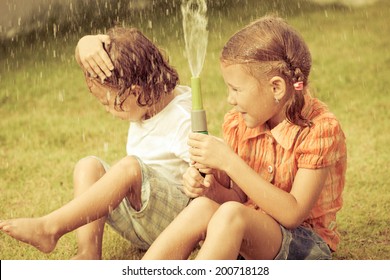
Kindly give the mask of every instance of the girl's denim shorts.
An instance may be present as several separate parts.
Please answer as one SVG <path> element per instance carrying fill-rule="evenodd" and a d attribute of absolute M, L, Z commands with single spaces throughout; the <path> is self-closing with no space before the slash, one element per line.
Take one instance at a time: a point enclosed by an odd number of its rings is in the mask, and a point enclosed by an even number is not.
<path fill-rule="evenodd" d="M 331 259 L 331 251 L 329 247 L 323 239 L 319 236 L 312 230 L 308 228 L 302 226 L 292 230 L 289 230 L 281 226 L 282 233 L 283 237 L 281 249 L 275 258 L 277 260 L 327 260 Z"/>

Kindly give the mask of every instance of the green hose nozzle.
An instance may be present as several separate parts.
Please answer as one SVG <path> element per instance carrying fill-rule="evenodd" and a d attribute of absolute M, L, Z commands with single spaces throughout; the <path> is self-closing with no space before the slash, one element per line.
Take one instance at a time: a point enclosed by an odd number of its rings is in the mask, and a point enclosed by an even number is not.
<path fill-rule="evenodd" d="M 206 111 L 203 108 L 200 79 L 199 77 L 192 77 L 191 79 L 192 97 L 192 108 L 191 117 L 192 131 L 195 132 L 206 134 L 208 134 L 207 127 Z"/>

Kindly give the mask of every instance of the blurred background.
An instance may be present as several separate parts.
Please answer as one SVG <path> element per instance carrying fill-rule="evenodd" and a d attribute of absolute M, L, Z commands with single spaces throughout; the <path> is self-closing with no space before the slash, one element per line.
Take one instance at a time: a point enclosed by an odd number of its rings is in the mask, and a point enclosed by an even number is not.
<path fill-rule="evenodd" d="M 84 156 L 96 155 L 112 163 L 124 156 L 128 124 L 110 116 L 88 92 L 82 73 L 74 58 L 74 50 L 78 40 L 84 35 L 104 33 L 113 25 L 136 26 L 163 49 L 180 74 L 182 84 L 188 85 L 191 76 L 185 52 L 180 0 L 0 0 L 0 219 L 40 216 L 61 206 L 73 197 L 72 174 L 75 163 Z M 207 113 L 209 132 L 220 137 L 223 116 L 229 107 L 226 101 L 226 89 L 219 71 L 219 53 L 224 44 L 232 34 L 253 20 L 268 13 L 281 15 L 302 34 L 312 51 L 313 63 L 310 85 L 315 96 L 326 102 L 339 119 L 347 136 L 348 160 L 347 182 L 344 194 L 344 206 L 338 217 L 342 241 L 334 257 L 340 259 L 390 259 L 390 213 L 389 171 L 390 153 L 388 146 L 390 139 L 390 78 L 390 4 L 387 0 L 262 0 L 207 0 L 209 37 L 205 63 L 201 74 L 204 105 Z M 61 239 L 54 253 L 45 255 L 0 233 L 0 259 L 68 259 L 76 253 L 75 234 L 71 233 Z M 143 254 L 107 228 L 103 247 L 105 259 L 139 259 Z"/>

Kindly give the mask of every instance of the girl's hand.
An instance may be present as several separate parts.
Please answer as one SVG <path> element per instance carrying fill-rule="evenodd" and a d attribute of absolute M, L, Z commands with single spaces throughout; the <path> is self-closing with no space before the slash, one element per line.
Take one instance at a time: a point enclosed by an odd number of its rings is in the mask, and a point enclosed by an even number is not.
<path fill-rule="evenodd" d="M 107 53 L 103 47 L 103 43 L 106 46 L 110 44 L 110 40 L 108 35 L 88 35 L 81 38 L 78 43 L 76 49 L 76 57 L 80 65 L 93 77 L 99 77 L 103 83 L 106 78 L 111 76 L 111 72 L 114 68 L 111 60 Z"/>
<path fill-rule="evenodd" d="M 205 195 L 213 184 L 214 180 L 214 176 L 211 174 L 207 174 L 205 178 L 200 174 L 199 170 L 192 166 L 187 169 L 183 176 L 183 186 L 182 190 L 188 197 L 193 198 Z"/>
<path fill-rule="evenodd" d="M 205 174 L 213 174 L 213 172 L 214 170 L 204 165 L 193 161 L 191 164 L 193 166 L 202 174 L 203 174 L 203 178 Z"/>
<path fill-rule="evenodd" d="M 231 154 L 234 153 L 231 148 L 224 143 L 222 139 L 212 136 L 199 133 L 191 133 L 189 137 L 188 144 L 190 147 L 190 159 L 195 162 L 196 162 L 195 166 L 201 169 L 205 167 L 215 169 L 223 170 L 223 168 L 229 160 Z"/>

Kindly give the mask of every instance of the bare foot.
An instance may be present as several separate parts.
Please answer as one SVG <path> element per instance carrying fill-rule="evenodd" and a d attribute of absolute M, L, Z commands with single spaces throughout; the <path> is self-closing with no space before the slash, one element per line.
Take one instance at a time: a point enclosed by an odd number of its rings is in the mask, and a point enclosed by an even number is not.
<path fill-rule="evenodd" d="M 0 230 L 12 237 L 20 241 L 24 242 L 33 246 L 39 250 L 45 253 L 49 253 L 53 251 L 56 246 L 57 242 L 59 238 L 45 229 L 45 224 L 42 218 L 19 218 L 21 219 L 16 219 L 0 221 Z"/>

